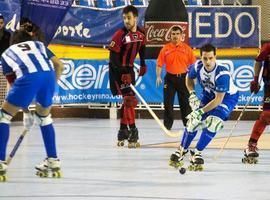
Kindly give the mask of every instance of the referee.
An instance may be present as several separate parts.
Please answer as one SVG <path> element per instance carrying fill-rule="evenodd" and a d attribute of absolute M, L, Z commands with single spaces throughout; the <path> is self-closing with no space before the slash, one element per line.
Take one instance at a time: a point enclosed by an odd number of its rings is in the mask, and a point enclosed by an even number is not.
<path fill-rule="evenodd" d="M 196 59 L 190 47 L 185 43 L 181 41 L 184 37 L 183 30 L 178 26 L 173 26 L 170 34 L 171 38 L 171 42 L 167 44 L 162 48 L 160 52 L 157 60 L 156 73 L 156 85 L 158 86 L 162 83 L 161 74 L 162 68 L 164 64 L 166 67 L 166 74 L 164 78 L 164 104 L 165 108 L 164 115 L 164 124 L 167 129 L 170 130 L 173 124 L 174 116 L 173 111 L 174 99 L 177 91 L 178 99 L 182 116 L 182 120 L 185 127 L 187 121 L 185 117 L 191 112 L 188 99 L 189 95 L 188 91 L 185 84 L 185 79 L 188 66 L 195 63 Z"/>

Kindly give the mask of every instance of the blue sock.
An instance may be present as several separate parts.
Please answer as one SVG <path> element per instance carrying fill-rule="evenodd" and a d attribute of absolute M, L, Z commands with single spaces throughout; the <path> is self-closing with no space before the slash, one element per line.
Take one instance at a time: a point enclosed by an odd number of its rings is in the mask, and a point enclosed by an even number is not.
<path fill-rule="evenodd" d="M 192 132 L 188 132 L 186 128 L 185 128 L 181 143 L 181 146 L 185 148 L 183 149 L 188 149 L 188 148 L 195 137 L 197 133 L 197 131 Z"/>
<path fill-rule="evenodd" d="M 212 133 L 214 132 L 210 132 L 207 128 L 204 128 L 202 132 L 201 136 L 196 146 L 196 149 L 199 151 L 201 151 L 205 149 L 206 147 L 214 137 L 216 134 L 216 132 Z"/>
<path fill-rule="evenodd" d="M 9 137 L 9 124 L 4 123 L 0 123 L 0 160 L 5 161 L 6 156 L 6 152 L 7 144 Z"/>
<path fill-rule="evenodd" d="M 56 149 L 55 137 L 55 133 L 54 128 L 52 124 L 51 124 L 44 126 L 40 126 L 43 138 L 43 139 L 47 154 L 47 157 L 57 158 Z"/>

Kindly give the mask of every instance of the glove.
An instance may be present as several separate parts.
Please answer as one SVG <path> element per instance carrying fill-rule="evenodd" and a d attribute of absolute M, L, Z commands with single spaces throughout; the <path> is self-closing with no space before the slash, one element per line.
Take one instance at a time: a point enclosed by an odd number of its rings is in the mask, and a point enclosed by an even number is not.
<path fill-rule="evenodd" d="M 259 92 L 260 88 L 260 86 L 258 82 L 258 76 L 254 76 L 254 80 L 250 82 L 250 90 L 252 94 L 254 92 L 256 94 Z"/>
<path fill-rule="evenodd" d="M 205 112 L 201 109 L 197 109 L 197 110 L 191 112 L 186 118 L 190 120 L 192 120 L 201 121 L 202 117 L 202 116 L 204 113 Z"/>
<path fill-rule="evenodd" d="M 189 100 L 189 104 L 192 110 L 193 111 L 198 109 L 200 105 L 200 101 L 196 95 L 195 91 L 193 89 L 190 93 Z"/>
<path fill-rule="evenodd" d="M 139 76 L 143 76 L 147 71 L 147 66 L 146 65 L 142 65 L 140 68 L 139 72 Z"/>
<path fill-rule="evenodd" d="M 28 130 L 28 131 L 33 127 L 34 123 L 34 118 L 32 114 L 30 113 L 23 113 L 23 121 L 24 129 Z"/>
<path fill-rule="evenodd" d="M 131 75 L 129 74 L 123 74 L 122 73 L 121 80 L 124 84 L 131 84 L 132 80 Z"/>

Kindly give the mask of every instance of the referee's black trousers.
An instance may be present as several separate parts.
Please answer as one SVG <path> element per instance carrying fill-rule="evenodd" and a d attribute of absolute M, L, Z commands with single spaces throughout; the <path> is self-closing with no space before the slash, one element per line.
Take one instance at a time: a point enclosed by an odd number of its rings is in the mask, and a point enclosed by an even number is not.
<path fill-rule="evenodd" d="M 164 95 L 164 105 L 165 109 L 164 114 L 164 124 L 167 129 L 171 129 L 174 119 L 173 105 L 174 105 L 175 94 L 177 93 L 182 119 L 184 126 L 186 126 L 187 121 L 186 116 L 191 112 L 191 108 L 190 108 L 188 99 L 189 95 L 189 93 L 186 87 L 185 82 L 186 73 L 179 75 L 175 75 L 167 73 L 165 76 L 164 81 L 164 91 L 163 89 Z"/>

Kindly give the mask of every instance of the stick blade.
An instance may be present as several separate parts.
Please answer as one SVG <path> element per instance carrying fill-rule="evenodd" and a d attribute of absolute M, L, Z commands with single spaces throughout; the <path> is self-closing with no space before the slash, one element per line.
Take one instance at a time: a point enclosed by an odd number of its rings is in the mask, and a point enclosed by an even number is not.
<path fill-rule="evenodd" d="M 183 133 L 183 131 L 181 130 L 174 132 L 168 130 L 164 132 L 166 133 L 165 134 L 170 137 L 177 138 L 175 137 L 180 137 Z"/>

